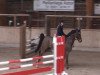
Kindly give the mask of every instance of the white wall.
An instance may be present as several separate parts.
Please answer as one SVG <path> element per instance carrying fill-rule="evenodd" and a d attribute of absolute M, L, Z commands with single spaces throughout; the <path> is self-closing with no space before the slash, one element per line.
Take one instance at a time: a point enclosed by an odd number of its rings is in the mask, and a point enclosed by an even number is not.
<path fill-rule="evenodd" d="M 14 47 L 19 46 L 20 40 L 20 28 L 18 27 L 0 27 L 0 47 L 4 46 L 2 47 L 6 46 L 10 47 L 8 46 Z M 44 33 L 44 29 L 42 28 L 37 29 L 39 28 L 33 28 L 31 32 L 32 34 L 31 33 L 31 38 L 34 38 L 38 37 L 40 33 Z M 30 34 L 30 30 L 27 28 L 26 33 L 27 35 L 26 36 L 28 40 L 30 37 L 29 38 Z"/>
<path fill-rule="evenodd" d="M 93 48 L 97 49 L 94 51 L 99 50 L 100 51 L 99 47 L 100 49 L 100 37 L 99 33 L 100 35 L 100 30 L 90 29 L 82 29 L 82 43 L 77 43 L 79 42 L 75 41 L 74 48 L 72 49 L 85 50 L 91 50 Z M 9 46 L 18 46 L 20 41 L 20 33 L 19 28 L 15 27 L 17 28 L 13 27 L 0 27 L 0 46 L 4 46 L 2 45 Z M 43 28 L 33 28 L 31 33 L 32 33 L 31 37 L 34 38 L 38 37 L 40 33 L 45 33 Z M 29 36 L 30 31 L 31 30 L 27 29 L 27 39 L 31 38 Z M 54 36 L 52 35 L 57 32 L 56 31 L 55 29 L 51 29 L 51 35 Z M 66 34 L 73 29 L 64 29 L 64 31 Z"/>
<path fill-rule="evenodd" d="M 13 46 L 19 43 L 19 28 L 9 27 L 0 27 L 0 47 L 3 46 Z"/>

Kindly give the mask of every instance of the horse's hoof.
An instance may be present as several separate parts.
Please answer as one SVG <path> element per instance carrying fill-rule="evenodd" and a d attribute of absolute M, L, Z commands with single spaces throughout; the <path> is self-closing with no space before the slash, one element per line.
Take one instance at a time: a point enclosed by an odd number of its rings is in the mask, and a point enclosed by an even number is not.
<path fill-rule="evenodd" d="M 69 69 L 69 67 L 66 68 Z"/>
<path fill-rule="evenodd" d="M 69 66 L 67 66 L 66 69 L 69 69 Z"/>
<path fill-rule="evenodd" d="M 36 53 L 37 53 L 37 51 L 33 51 Z"/>
<path fill-rule="evenodd" d="M 35 64 L 35 68 L 38 68 L 41 67 L 37 64 L 36 66 Z"/>
<path fill-rule="evenodd" d="M 33 52 L 37 53 L 39 51 L 36 50 Z"/>

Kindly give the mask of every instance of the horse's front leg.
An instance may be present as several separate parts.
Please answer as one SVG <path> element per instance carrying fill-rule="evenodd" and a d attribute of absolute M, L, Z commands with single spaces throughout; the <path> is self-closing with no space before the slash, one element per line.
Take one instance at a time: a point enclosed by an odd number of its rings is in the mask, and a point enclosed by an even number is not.
<path fill-rule="evenodd" d="M 69 60 L 68 62 L 69 58 L 68 60 L 69 56 L 69 53 L 67 51 L 65 59 L 65 65 L 67 70 L 69 67 Z"/>

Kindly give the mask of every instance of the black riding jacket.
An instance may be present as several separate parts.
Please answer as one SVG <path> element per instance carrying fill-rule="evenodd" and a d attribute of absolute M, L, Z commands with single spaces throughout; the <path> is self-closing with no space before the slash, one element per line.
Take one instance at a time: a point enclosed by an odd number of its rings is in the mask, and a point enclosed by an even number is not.
<path fill-rule="evenodd" d="M 63 26 L 59 25 L 58 24 L 57 31 L 57 36 L 60 36 L 65 35 L 63 31 Z"/>

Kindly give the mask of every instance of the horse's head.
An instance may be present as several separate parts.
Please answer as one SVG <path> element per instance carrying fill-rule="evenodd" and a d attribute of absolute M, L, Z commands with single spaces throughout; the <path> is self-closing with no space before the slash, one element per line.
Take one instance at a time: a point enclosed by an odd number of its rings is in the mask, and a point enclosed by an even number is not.
<path fill-rule="evenodd" d="M 80 42 L 82 42 L 81 31 L 80 29 L 75 29 L 76 31 L 75 35 L 75 39 L 76 39 Z"/>

